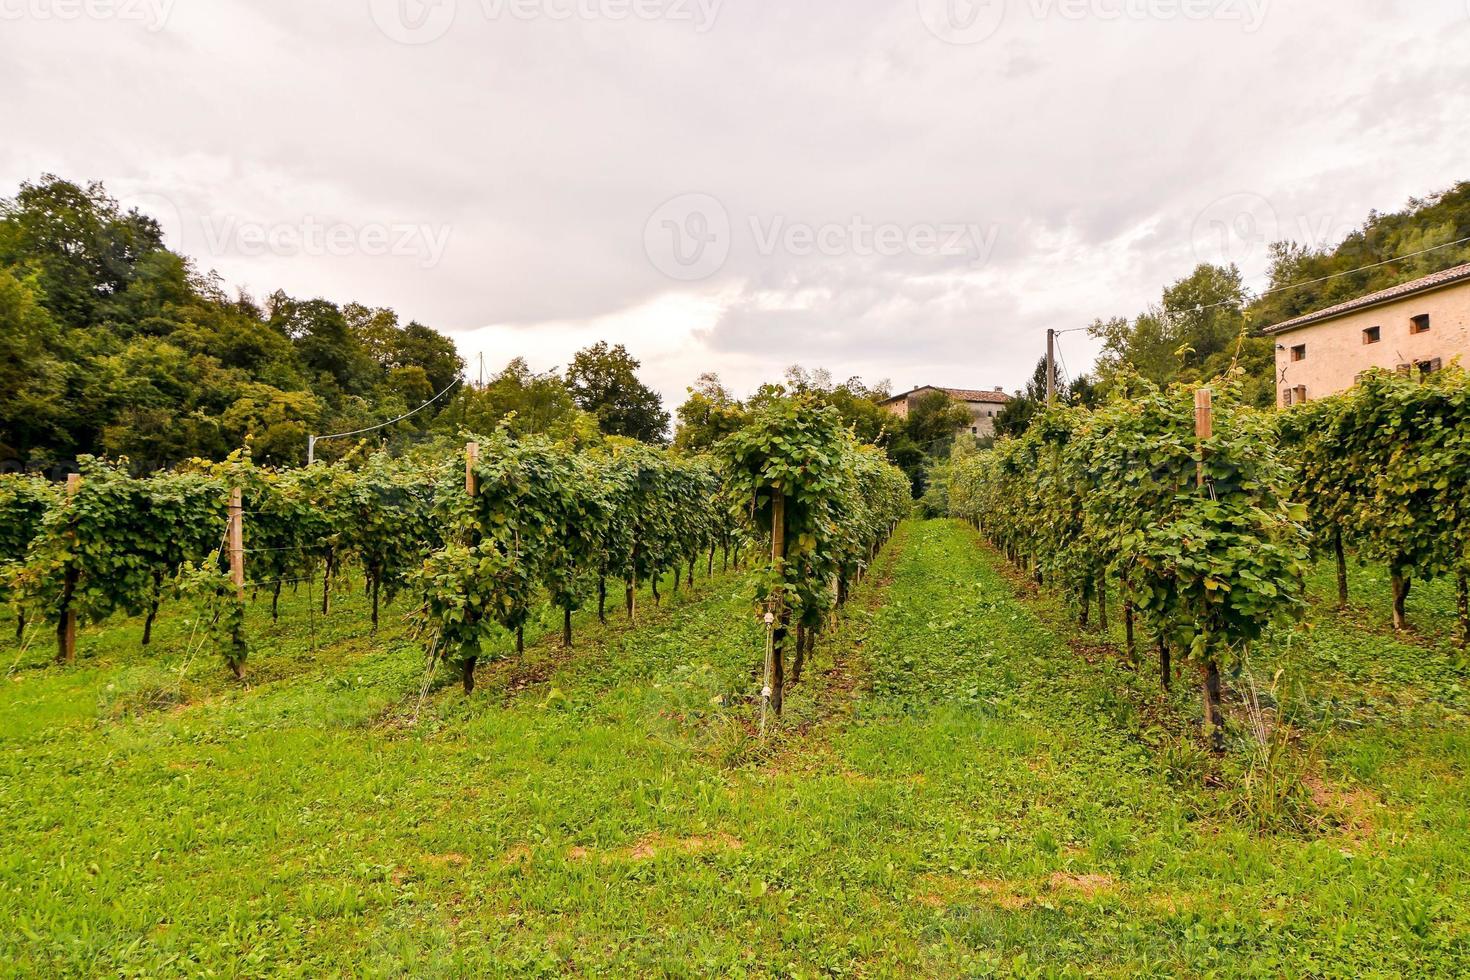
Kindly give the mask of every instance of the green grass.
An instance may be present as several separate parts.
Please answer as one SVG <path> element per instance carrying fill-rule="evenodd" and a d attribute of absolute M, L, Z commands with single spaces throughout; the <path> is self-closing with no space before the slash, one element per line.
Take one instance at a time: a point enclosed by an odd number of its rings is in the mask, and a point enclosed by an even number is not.
<path fill-rule="evenodd" d="M 941 521 L 905 524 L 790 698 L 785 722 L 763 743 L 755 736 L 754 672 L 763 647 L 745 579 L 732 573 L 671 597 L 636 626 L 580 624 L 571 656 L 544 642 L 527 659 L 486 666 L 470 699 L 441 676 L 413 722 L 424 663 L 394 615 L 371 635 L 358 594 L 313 624 L 298 596 L 275 627 L 257 606 L 250 625 L 259 642 L 243 686 L 204 654 L 188 660 L 188 622 L 165 614 L 153 651 L 137 650 L 137 623 L 86 631 L 77 666 L 49 666 L 49 648 L 9 649 L 0 715 L 0 972 L 24 975 L 682 975 L 1465 974 L 1470 964 L 1470 821 L 1464 660 L 1432 633 L 1397 640 L 1378 625 L 1314 604 L 1310 626 L 1262 645 L 1249 668 L 1284 701 L 1303 737 L 1290 751 L 1311 788 L 1302 818 L 1261 832 L 1241 806 L 1250 769 L 1240 750 L 1222 765 L 1194 752 L 1192 684 L 1162 699 L 1152 675 L 1127 670 L 1102 636 L 1077 633 L 1054 598 L 1024 595 L 967 528 Z"/>

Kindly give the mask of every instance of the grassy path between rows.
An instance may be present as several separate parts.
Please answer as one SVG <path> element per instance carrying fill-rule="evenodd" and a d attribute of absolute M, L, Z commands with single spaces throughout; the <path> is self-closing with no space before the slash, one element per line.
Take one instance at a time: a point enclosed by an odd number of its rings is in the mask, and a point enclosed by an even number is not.
<path fill-rule="evenodd" d="M 1232 814 L 1229 791 L 1206 788 L 1158 746 L 1159 707 L 1143 681 L 1106 660 L 1088 664 L 1037 600 L 1023 599 L 966 527 L 939 521 L 904 524 L 791 698 L 782 731 L 762 744 L 751 737 L 752 692 L 762 641 L 742 576 L 705 581 L 639 626 L 590 632 L 571 657 L 546 657 L 543 669 L 489 681 L 470 699 L 441 685 L 409 726 L 421 663 L 401 641 L 348 636 L 308 672 L 153 712 L 99 714 L 89 670 L 17 672 L 0 692 L 0 838 L 0 972 L 33 975 L 677 975 L 1295 974 L 1454 973 L 1467 969 L 1466 729 L 1453 720 L 1428 733 L 1362 725 L 1326 749 L 1329 762 L 1378 751 L 1365 820 L 1318 833 L 1258 835 Z M 59 676 L 92 698 L 82 714 L 59 710 Z M 1394 752 L 1415 758 L 1423 779 L 1393 766 Z"/>

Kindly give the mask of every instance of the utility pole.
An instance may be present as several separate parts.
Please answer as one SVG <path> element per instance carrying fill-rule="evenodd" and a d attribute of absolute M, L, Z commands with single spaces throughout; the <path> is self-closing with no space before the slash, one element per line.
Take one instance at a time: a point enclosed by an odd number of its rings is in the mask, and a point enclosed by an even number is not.
<path fill-rule="evenodd" d="M 1054 403 L 1056 390 L 1055 329 L 1047 328 L 1047 344 L 1046 365 L 1047 405 L 1050 406 Z"/>
<path fill-rule="evenodd" d="M 478 356 L 479 365 L 478 380 L 478 387 L 483 390 L 484 386 L 484 354 L 482 350 Z"/>

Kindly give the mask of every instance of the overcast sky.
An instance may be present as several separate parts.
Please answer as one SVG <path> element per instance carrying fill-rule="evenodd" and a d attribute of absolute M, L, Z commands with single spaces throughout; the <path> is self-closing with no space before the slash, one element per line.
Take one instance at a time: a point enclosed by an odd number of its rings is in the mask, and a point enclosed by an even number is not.
<path fill-rule="evenodd" d="M 43 173 L 103 181 L 116 196 L 161 218 L 173 245 L 236 288 L 384 305 L 452 334 L 472 367 L 481 351 L 492 369 L 521 353 L 539 370 L 566 364 L 575 349 L 597 339 L 625 343 L 672 406 L 701 371 L 715 370 L 741 394 L 793 363 L 909 386 L 1019 387 L 1044 347 L 1045 328 L 1080 328 L 1098 316 L 1133 315 L 1199 261 L 1235 260 L 1258 287 L 1270 238 L 1333 243 L 1366 217 L 1470 176 L 1470 2 L 1462 0 L 395 0 L 0 0 L 0 195 Z M 1068 369 L 1084 371 L 1096 351 L 1084 333 L 1062 338 Z"/>

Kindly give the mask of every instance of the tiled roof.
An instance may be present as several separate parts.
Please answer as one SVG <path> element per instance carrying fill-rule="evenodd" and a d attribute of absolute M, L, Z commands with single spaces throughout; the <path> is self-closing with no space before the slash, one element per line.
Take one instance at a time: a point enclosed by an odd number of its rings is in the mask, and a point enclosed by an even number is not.
<path fill-rule="evenodd" d="M 1266 334 L 1273 334 L 1331 319 L 1352 312 L 1462 281 L 1470 281 L 1470 264 L 1464 264 L 1415 280 L 1392 287 L 1270 326 L 1262 331 Z"/>
<path fill-rule="evenodd" d="M 941 388 L 934 386 L 923 386 L 895 395 L 881 404 L 887 404 L 905 399 L 915 394 L 926 391 L 933 390 L 943 391 L 953 398 L 961 401 L 1003 404 L 1012 400 L 1012 396 L 1002 391 L 947 388 Z"/>

